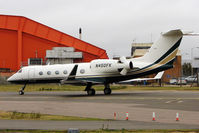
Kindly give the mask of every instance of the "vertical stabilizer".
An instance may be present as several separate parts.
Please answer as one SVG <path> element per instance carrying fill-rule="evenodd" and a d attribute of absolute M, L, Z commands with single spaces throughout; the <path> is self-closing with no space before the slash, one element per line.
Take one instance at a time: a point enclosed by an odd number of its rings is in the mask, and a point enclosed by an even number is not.
<path fill-rule="evenodd" d="M 162 33 L 160 37 L 152 46 L 146 54 L 142 57 L 140 59 L 145 62 L 156 63 L 164 64 L 174 59 L 177 53 L 178 48 L 181 42 L 183 35 L 182 31 L 180 30 L 171 30 L 171 31 L 164 33 Z"/>

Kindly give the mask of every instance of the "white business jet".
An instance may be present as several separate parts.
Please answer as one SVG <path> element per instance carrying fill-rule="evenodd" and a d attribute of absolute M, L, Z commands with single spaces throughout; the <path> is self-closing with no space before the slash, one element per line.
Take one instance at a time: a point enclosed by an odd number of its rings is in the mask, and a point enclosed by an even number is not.
<path fill-rule="evenodd" d="M 55 83 L 82 84 L 86 84 L 85 92 L 86 90 L 88 95 L 95 95 L 95 91 L 91 86 L 98 84 L 104 84 L 105 88 L 104 89 L 104 95 L 110 95 L 111 91 L 110 84 L 131 79 L 135 79 L 144 76 L 148 75 L 169 69 L 173 67 L 173 63 L 183 36 L 183 32 L 180 30 L 172 30 L 165 33 L 162 33 L 159 39 L 156 41 L 145 55 L 141 57 L 129 59 L 122 57 L 118 60 L 108 59 L 99 59 L 93 60 L 89 63 L 62 64 L 50 65 L 28 66 L 21 69 L 7 80 L 9 82 L 19 84 L 24 84 L 24 85 L 19 92 L 20 96 L 24 94 L 24 90 L 27 84 L 38 83 Z M 187 35 L 190 33 L 186 33 Z"/>

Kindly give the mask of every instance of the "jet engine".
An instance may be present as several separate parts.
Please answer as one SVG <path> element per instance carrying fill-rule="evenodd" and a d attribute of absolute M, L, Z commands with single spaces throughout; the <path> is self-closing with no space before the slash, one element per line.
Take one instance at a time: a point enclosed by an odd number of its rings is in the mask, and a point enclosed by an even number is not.
<path fill-rule="evenodd" d="M 124 56 L 122 56 L 119 61 L 118 63 L 123 64 L 123 67 L 119 69 L 117 70 L 119 70 L 121 75 L 126 75 L 127 73 L 128 72 L 132 70 L 133 69 L 133 65 L 132 61 L 128 61 Z"/>

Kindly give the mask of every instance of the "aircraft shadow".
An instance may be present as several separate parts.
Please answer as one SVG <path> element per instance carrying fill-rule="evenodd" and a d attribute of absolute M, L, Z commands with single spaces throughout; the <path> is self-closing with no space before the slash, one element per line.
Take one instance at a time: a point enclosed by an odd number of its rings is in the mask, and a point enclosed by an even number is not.
<path fill-rule="evenodd" d="M 138 93 L 134 93 L 132 92 L 130 93 L 122 92 L 120 93 L 113 93 L 110 95 L 104 95 L 103 93 L 101 94 L 96 94 L 93 96 L 89 96 L 85 93 L 86 94 L 65 94 L 59 96 L 66 97 L 111 97 L 126 96 L 143 96 L 141 95 L 146 96 L 147 93 L 140 93 L 142 92 Z"/>
<path fill-rule="evenodd" d="M 144 92 L 118 92 L 114 93 L 114 92 L 110 95 L 106 95 L 103 93 L 98 93 L 93 96 L 88 96 L 87 93 L 76 93 L 76 91 L 73 95 L 70 91 L 69 93 L 65 92 L 55 92 L 57 93 L 49 92 L 51 93 L 47 92 L 46 93 L 44 92 L 40 93 L 28 92 L 27 94 L 26 92 L 24 96 L 26 97 L 27 96 L 32 96 L 37 97 L 44 96 L 45 98 L 45 96 L 49 97 L 47 96 L 54 97 L 63 97 L 67 98 L 66 97 L 70 98 L 75 97 L 83 97 L 81 98 L 86 97 L 84 98 L 93 97 L 116 97 L 125 96 L 123 97 L 127 96 L 130 97 L 128 96 L 137 97 L 135 96 L 139 97 L 142 96 L 144 97 L 154 95 L 154 93 Z M 8 94 L 11 95 L 19 95 L 17 94 Z"/>

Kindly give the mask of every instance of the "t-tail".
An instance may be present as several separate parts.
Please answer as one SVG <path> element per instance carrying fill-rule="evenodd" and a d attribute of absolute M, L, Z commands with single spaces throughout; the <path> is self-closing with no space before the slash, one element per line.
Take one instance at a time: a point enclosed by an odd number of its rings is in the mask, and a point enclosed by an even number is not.
<path fill-rule="evenodd" d="M 136 60 L 144 62 L 147 64 L 151 64 L 156 65 L 154 64 L 164 65 L 166 64 L 171 66 L 173 65 L 173 61 L 175 58 L 180 44 L 183 36 L 183 32 L 180 30 L 171 30 L 171 31 L 164 33 L 161 34 L 160 38 L 156 41 L 145 55 L 137 59 Z"/>

